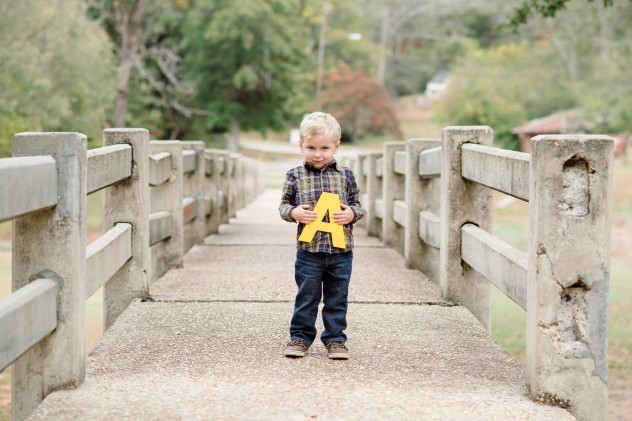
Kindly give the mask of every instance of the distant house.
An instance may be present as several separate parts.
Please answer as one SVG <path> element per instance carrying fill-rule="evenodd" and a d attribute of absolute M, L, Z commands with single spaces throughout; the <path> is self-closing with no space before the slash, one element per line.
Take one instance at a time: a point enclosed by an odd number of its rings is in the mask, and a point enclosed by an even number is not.
<path fill-rule="evenodd" d="M 556 113 L 548 116 L 532 120 L 525 124 L 512 129 L 512 132 L 520 137 L 521 146 L 521 150 L 528 153 L 530 150 L 530 139 L 534 136 L 544 134 L 580 134 L 587 133 L 589 129 L 587 123 L 582 120 L 579 111 L 574 109 Z"/>
<path fill-rule="evenodd" d="M 425 95 L 428 101 L 432 101 L 440 99 L 446 93 L 450 80 L 450 71 L 440 71 L 428 82 L 426 86 Z"/>

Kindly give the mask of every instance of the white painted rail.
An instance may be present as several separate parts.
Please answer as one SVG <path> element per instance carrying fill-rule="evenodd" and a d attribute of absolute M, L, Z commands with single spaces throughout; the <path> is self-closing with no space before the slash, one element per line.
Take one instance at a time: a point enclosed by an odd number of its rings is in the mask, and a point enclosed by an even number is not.
<path fill-rule="evenodd" d="M 110 279 L 132 256 L 132 225 L 127 223 L 119 223 L 87 247 L 86 256 L 86 298 L 90 297 Z"/>
<path fill-rule="evenodd" d="M 57 202 L 57 185 L 56 162 L 51 156 L 30 156 L 28 157 L 16 157 L 0 159 L 0 222 L 33 212 L 43 210 L 55 206 Z"/>
<path fill-rule="evenodd" d="M 50 279 L 39 279 L 26 285 L 0 301 L 0 372 L 35 344 L 52 332 L 57 327 L 57 294 L 58 286 L 56 282 Z"/>
<path fill-rule="evenodd" d="M 466 224 L 461 228 L 462 234 L 461 252 L 463 260 L 478 272 L 485 276 L 490 282 L 521 307 L 526 310 L 527 302 L 527 258 L 526 254 L 518 250 L 491 234 L 472 224 Z"/>
<path fill-rule="evenodd" d="M 87 151 L 87 187 L 88 195 L 116 183 L 131 176 L 132 164 L 132 147 L 127 144 L 117 144 Z"/>
<path fill-rule="evenodd" d="M 529 201 L 529 154 L 476 144 L 465 144 L 461 146 L 462 156 L 462 176 L 467 179 L 481 184 L 525 201 Z"/>

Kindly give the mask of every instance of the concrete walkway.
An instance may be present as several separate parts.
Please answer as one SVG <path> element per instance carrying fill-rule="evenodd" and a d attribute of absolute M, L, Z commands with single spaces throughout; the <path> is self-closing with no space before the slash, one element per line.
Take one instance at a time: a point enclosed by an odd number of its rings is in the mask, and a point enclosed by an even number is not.
<path fill-rule="evenodd" d="M 479 324 L 465 308 L 441 301 L 438 287 L 417 271 L 405 269 L 402 257 L 356 229 L 357 244 L 351 285 L 347 335 L 352 359 L 345 361 L 330 361 L 322 344 L 317 341 L 304 359 L 283 358 L 282 350 L 289 337 L 288 331 L 296 288 L 293 278 L 295 225 L 284 222 L 276 214 L 281 191 L 268 191 L 202 244 L 193 248 L 185 258 L 184 268 L 171 271 L 150 288 L 154 302 L 134 302 L 104 336 L 87 358 L 86 381 L 78 390 L 56 392 L 48 396 L 32 416 L 33 420 L 68 419 L 95 420 L 130 419 L 157 420 L 275 420 L 332 419 L 355 420 L 379 419 L 470 420 L 551 420 L 574 419 L 563 409 L 535 404 L 525 394 L 524 370 Z"/>

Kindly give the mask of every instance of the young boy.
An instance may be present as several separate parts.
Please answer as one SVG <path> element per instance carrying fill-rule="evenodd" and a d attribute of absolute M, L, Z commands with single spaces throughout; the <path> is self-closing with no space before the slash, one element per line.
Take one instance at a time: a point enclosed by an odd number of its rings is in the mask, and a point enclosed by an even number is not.
<path fill-rule="evenodd" d="M 303 119 L 300 126 L 300 149 L 305 161 L 303 165 L 294 168 L 287 172 L 280 208 L 280 217 L 289 222 L 298 222 L 297 239 L 306 226 L 318 219 L 314 207 L 324 192 L 339 195 L 341 211 L 328 215 L 335 223 L 343 226 L 345 248 L 334 246 L 331 232 L 317 231 L 310 242 L 298 241 L 295 268 L 295 278 L 298 288 L 290 330 L 291 339 L 284 351 L 284 355 L 290 357 L 303 357 L 315 339 L 318 308 L 322 295 L 324 304 L 322 315 L 324 327 L 321 337 L 331 359 L 349 359 L 344 330 L 347 326 L 346 320 L 348 287 L 352 268 L 353 224 L 364 216 L 364 212 L 359 202 L 359 192 L 353 173 L 349 168 L 340 166 L 334 159 L 340 145 L 341 129 L 335 118 L 326 113 L 314 112 Z M 323 222 L 331 222 L 326 216 Z"/>

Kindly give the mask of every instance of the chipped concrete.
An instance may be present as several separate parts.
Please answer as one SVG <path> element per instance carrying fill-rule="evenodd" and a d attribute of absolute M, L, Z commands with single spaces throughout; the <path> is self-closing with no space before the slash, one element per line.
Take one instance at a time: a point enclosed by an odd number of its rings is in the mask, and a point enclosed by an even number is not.
<path fill-rule="evenodd" d="M 32 416 L 32 420 L 65 419 L 221 420 L 324 419 L 370 420 L 385 419 L 470 420 L 573 420 L 564 409 L 535 403 L 526 395 L 524 370 L 487 332 L 467 309 L 441 302 L 439 288 L 418 271 L 405 269 L 404 259 L 392 250 L 380 246 L 358 229 L 350 296 L 347 336 L 352 359 L 345 361 L 330 361 L 318 339 L 304 359 L 286 359 L 281 352 L 289 337 L 289 326 L 296 289 L 293 278 L 294 232 L 277 216 L 278 192 L 269 192 L 239 213 L 230 226 L 219 227 L 221 234 L 208 237 L 204 245 L 195 246 L 184 259 L 184 268 L 172 270 L 149 290 L 156 302 L 134 302 L 107 332 L 87 358 L 87 382 L 76 391 L 60 391 L 49 395 Z M 259 245 L 253 244 L 253 238 L 263 239 Z M 319 316 L 318 331 L 324 329 Z"/>

